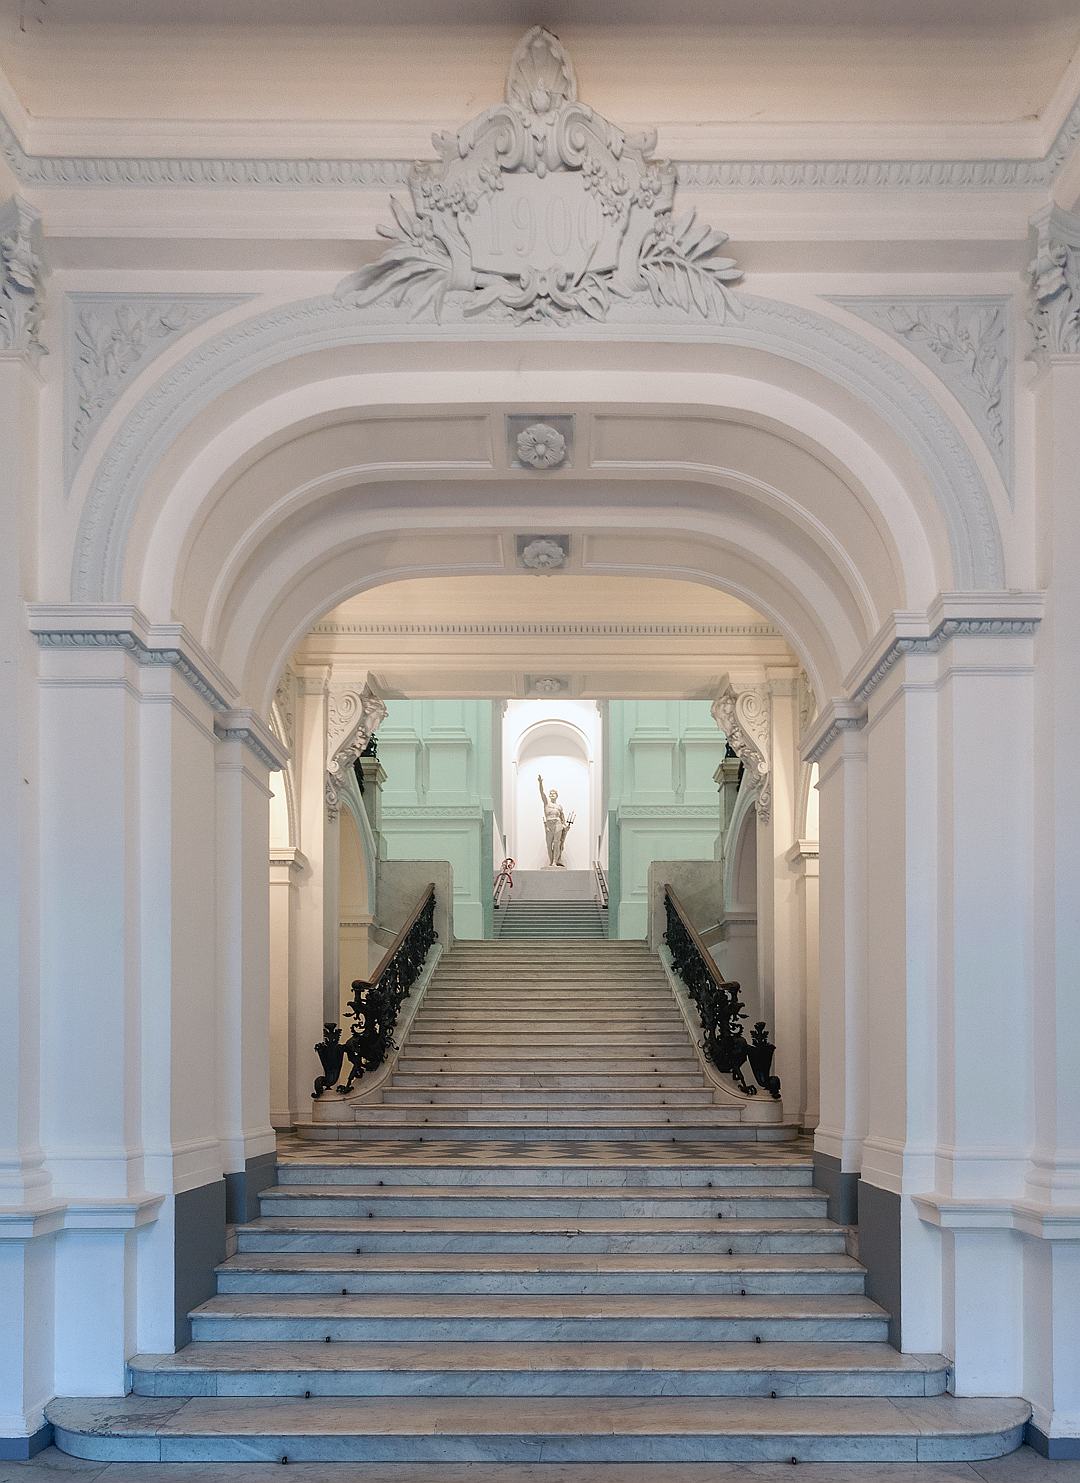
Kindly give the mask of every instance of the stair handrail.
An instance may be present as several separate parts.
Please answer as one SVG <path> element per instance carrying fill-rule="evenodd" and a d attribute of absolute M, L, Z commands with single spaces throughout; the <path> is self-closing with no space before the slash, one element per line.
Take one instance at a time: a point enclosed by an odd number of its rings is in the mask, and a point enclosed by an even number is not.
<path fill-rule="evenodd" d="M 776 1046 L 770 1041 L 765 1020 L 756 1022 L 749 1043 L 745 1037 L 742 1022 L 748 1015 L 741 999 L 741 983 L 723 978 L 718 966 L 671 885 L 665 882 L 664 893 L 666 924 L 664 939 L 670 952 L 673 969 L 686 986 L 688 995 L 697 1007 L 703 1032 L 702 1048 L 709 1061 L 722 1073 L 730 1076 L 745 1095 L 757 1095 L 758 1086 L 778 1101 L 781 1093 L 780 1078 L 770 1073 Z M 743 1073 L 746 1063 L 750 1068 L 757 1086 L 748 1083 Z"/>
<path fill-rule="evenodd" d="M 594 860 L 593 864 L 594 880 L 601 909 L 607 910 L 609 903 L 609 888 L 606 873 L 599 860 Z"/>
<path fill-rule="evenodd" d="M 499 911 L 505 892 L 513 890 L 513 871 L 516 867 L 516 862 L 513 858 L 508 856 L 503 861 L 495 877 L 493 889 L 493 908 Z"/>
<path fill-rule="evenodd" d="M 324 1023 L 324 1040 L 314 1048 L 324 1071 L 315 1081 L 312 1097 L 316 1099 L 333 1087 L 343 1096 L 351 1090 L 354 1082 L 381 1065 L 389 1052 L 398 1048 L 393 1036 L 400 1006 L 420 975 L 431 948 L 439 937 L 434 925 L 436 898 L 435 882 L 428 883 L 412 911 L 389 945 L 371 978 L 352 981 L 352 996 L 346 1007 L 352 1022 L 348 1040 L 341 1042 L 342 1030 L 335 1021 Z M 347 1081 L 337 1084 L 346 1058 L 351 1066 Z"/>

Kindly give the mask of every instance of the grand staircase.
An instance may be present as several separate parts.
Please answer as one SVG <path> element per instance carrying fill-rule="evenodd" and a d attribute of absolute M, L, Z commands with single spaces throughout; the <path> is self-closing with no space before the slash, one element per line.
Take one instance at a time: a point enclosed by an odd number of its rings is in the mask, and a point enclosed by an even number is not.
<path fill-rule="evenodd" d="M 603 1483 L 607 1464 L 653 1462 L 675 1481 L 679 1462 L 981 1459 L 1017 1447 L 1030 1411 L 1023 1401 L 950 1398 L 944 1358 L 899 1353 L 886 1342 L 888 1315 L 866 1296 L 851 1232 L 827 1220 L 825 1195 L 813 1188 L 809 1150 L 782 1125 L 744 1126 L 739 1108 L 717 1105 L 663 974 L 640 944 L 456 945 L 432 978 L 381 1104 L 356 1108 L 358 1142 L 286 1140 L 258 1220 L 236 1230 L 236 1251 L 219 1269 L 217 1295 L 191 1313 L 193 1342 L 177 1354 L 135 1356 L 128 1398 L 56 1400 L 48 1409 L 60 1448 L 87 1459 L 407 1463 L 410 1483 L 447 1483 L 454 1464 L 514 1465 L 499 1478 Z"/>

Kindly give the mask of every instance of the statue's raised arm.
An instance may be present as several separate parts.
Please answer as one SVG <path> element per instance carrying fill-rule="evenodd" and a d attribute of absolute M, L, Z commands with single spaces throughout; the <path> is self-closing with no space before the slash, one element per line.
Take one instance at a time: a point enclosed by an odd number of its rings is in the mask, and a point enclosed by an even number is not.
<path fill-rule="evenodd" d="M 538 775 L 538 784 L 542 803 L 546 806 L 547 802 L 547 798 L 543 782 L 542 775 Z"/>

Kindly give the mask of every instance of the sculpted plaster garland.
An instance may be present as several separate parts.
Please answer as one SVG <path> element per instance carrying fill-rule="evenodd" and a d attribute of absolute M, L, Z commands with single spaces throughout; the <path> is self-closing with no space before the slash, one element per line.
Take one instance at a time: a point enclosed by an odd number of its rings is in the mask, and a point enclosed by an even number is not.
<path fill-rule="evenodd" d="M 506 101 L 489 109 L 454 134 L 434 135 L 439 163 L 414 165 L 407 176 L 412 205 L 391 197 L 394 225 L 379 231 L 393 243 L 379 260 L 346 279 L 337 292 L 347 301 L 361 306 L 387 296 L 417 317 L 429 312 L 438 320 L 448 293 L 464 295 L 469 316 L 491 311 L 512 321 L 606 319 L 612 300 L 647 292 L 655 302 L 720 323 L 739 309 L 728 285 L 742 276 L 734 260 L 720 254 L 728 236 L 696 222 L 694 212 L 674 219 L 675 165 L 651 157 L 656 131 L 629 136 L 578 101 L 573 67 L 557 39 L 542 27 L 534 27 L 515 49 L 507 79 Z"/>

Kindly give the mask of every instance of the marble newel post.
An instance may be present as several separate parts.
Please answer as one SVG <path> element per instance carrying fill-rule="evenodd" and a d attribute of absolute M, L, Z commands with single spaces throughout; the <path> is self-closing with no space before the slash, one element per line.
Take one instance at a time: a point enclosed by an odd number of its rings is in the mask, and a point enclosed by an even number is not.
<path fill-rule="evenodd" d="M 712 714 L 756 786 L 757 838 L 757 973 L 760 1009 L 777 1045 L 775 1067 L 782 1080 L 785 1116 L 801 1121 L 806 1107 L 805 963 L 796 883 L 787 855 L 795 841 L 795 815 L 799 778 L 797 685 L 795 671 L 770 669 L 760 683 L 736 682 L 725 675 Z"/>
<path fill-rule="evenodd" d="M 0 457 L 4 472 L 4 493 L 0 505 L 0 648 L 6 659 L 5 703 L 0 709 L 0 809 L 5 841 L 0 873 L 0 1001 L 5 1030 L 0 1039 L 0 1205 L 10 1210 L 0 1217 L 0 1303 L 11 1338 L 0 1377 L 0 1436 L 25 1436 L 41 1425 L 41 1407 L 48 1398 L 50 1335 L 42 1324 L 25 1324 L 24 1307 L 38 1287 L 50 1282 L 51 1245 L 31 1208 L 48 1195 L 39 1131 L 39 1029 L 35 883 L 38 879 L 36 813 L 38 796 L 36 671 L 37 649 L 25 623 L 25 602 L 35 596 L 37 443 L 39 380 L 35 365 L 41 352 L 38 333 L 44 267 L 39 215 L 24 202 L 14 198 L 0 208 Z"/>
<path fill-rule="evenodd" d="M 1063 1213 L 1039 1221 L 1040 1238 L 1025 1241 L 1025 1280 L 1046 1319 L 1028 1331 L 1033 1367 L 1025 1393 L 1034 1402 L 1034 1423 L 1053 1445 L 1055 1437 L 1080 1438 L 1080 1365 L 1075 1354 L 1080 1320 L 1080 997 L 1077 986 L 1080 939 L 1076 895 L 1080 872 L 1080 691 L 1077 681 L 1077 656 L 1080 652 L 1080 227 L 1080 216 L 1055 207 L 1042 213 L 1033 224 L 1031 283 L 1037 374 L 1033 389 L 1039 455 L 1037 471 L 1037 586 L 1049 594 L 1036 645 L 1036 820 L 1033 1048 L 1038 1081 L 1034 1145 L 1027 1176 L 1027 1194 L 1042 1211 Z M 1080 1443 L 1068 1455 L 1080 1456 Z"/>

